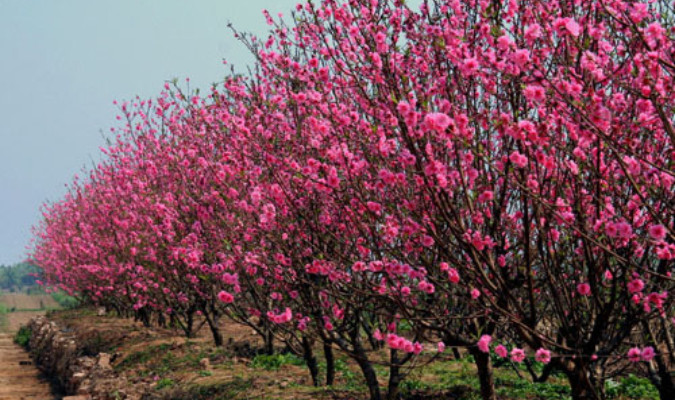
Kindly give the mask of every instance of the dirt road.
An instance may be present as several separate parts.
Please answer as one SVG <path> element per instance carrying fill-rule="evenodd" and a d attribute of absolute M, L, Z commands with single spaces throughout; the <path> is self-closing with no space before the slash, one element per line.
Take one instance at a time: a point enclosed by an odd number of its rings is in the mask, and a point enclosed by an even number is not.
<path fill-rule="evenodd" d="M 28 321 L 32 317 L 41 313 L 8 313 L 9 326 L 7 330 L 0 332 L 0 400 L 50 400 L 55 398 L 51 394 L 50 388 L 47 382 L 40 378 L 40 373 L 32 364 L 29 356 L 23 349 L 16 345 L 13 341 L 14 332 L 18 329 L 19 325 Z"/>

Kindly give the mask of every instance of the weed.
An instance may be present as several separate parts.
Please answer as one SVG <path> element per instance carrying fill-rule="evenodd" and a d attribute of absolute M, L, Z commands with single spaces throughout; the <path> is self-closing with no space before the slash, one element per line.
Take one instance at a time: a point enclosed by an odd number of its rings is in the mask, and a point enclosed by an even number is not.
<path fill-rule="evenodd" d="M 306 365 L 303 359 L 289 353 L 289 354 L 258 355 L 254 357 L 251 363 L 251 367 L 264 369 L 270 371 L 277 371 L 284 365 L 290 364 L 291 365 Z"/>
<path fill-rule="evenodd" d="M 161 390 L 165 388 L 169 388 L 174 386 L 176 384 L 175 383 L 172 379 L 168 378 L 163 378 L 158 381 L 156 386 L 156 390 Z"/>
<path fill-rule="evenodd" d="M 21 346 L 22 347 L 27 348 L 29 344 L 32 333 L 30 329 L 26 326 L 21 326 L 17 332 L 14 337 L 14 342 Z"/>
<path fill-rule="evenodd" d="M 609 379 L 605 384 L 605 391 L 608 399 L 613 399 L 625 398 L 632 399 L 654 400 L 659 399 L 658 390 L 652 385 L 648 379 L 637 377 L 631 373 L 629 376 L 620 378 L 618 382 Z"/>

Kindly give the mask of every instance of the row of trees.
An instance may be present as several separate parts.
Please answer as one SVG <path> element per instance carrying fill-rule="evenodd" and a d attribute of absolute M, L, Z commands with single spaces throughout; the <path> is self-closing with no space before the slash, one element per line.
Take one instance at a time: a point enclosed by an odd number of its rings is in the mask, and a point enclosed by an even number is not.
<path fill-rule="evenodd" d="M 43 270 L 47 283 L 144 320 L 179 325 L 189 337 L 201 323 L 208 324 L 217 345 L 223 342 L 219 324 L 224 315 L 259 332 L 271 352 L 276 337 L 304 355 L 317 385 L 316 342 L 322 344 L 328 363 L 327 384 L 333 383 L 332 350 L 337 347 L 359 364 L 373 400 L 383 398 L 373 362 L 389 365 L 388 399 L 399 398 L 399 383 L 411 369 L 434 358 L 447 347 L 466 349 L 475 359 L 484 399 L 495 399 L 491 353 L 519 363 L 533 359 L 547 364 L 540 381 L 556 370 L 568 375 L 574 399 L 604 398 L 604 380 L 629 368 L 647 374 L 665 399 L 675 398 L 671 366 L 674 362 L 672 277 L 675 255 L 675 131 L 673 124 L 675 55 L 671 4 L 664 1 L 425 1 L 419 10 L 411 10 L 403 0 L 325 0 L 297 5 L 290 25 L 266 15 L 272 30 L 266 41 L 236 33 L 258 59 L 249 77 L 231 75 L 204 97 L 167 85 L 159 98 L 119 104 L 125 125 L 117 130 L 103 161 L 82 180 L 76 180 L 65 198 L 44 208 L 43 221 L 35 230 L 32 258 Z M 388 349 L 388 359 L 375 358 L 373 350 Z"/>
<path fill-rule="evenodd" d="M 0 264 L 0 290 L 11 291 L 22 290 L 23 288 L 32 287 L 36 285 L 37 278 L 36 277 L 39 272 L 39 268 L 28 263 L 17 263 L 17 264 L 6 266 Z"/>

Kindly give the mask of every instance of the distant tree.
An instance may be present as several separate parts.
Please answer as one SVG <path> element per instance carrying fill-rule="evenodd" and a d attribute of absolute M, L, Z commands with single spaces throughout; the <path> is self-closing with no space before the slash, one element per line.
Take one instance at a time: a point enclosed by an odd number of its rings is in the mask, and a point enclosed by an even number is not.
<path fill-rule="evenodd" d="M 24 288 L 31 287 L 36 285 L 38 269 L 39 268 L 29 263 L 22 262 L 10 266 L 0 265 L 0 289 L 12 291 L 21 290 Z"/>

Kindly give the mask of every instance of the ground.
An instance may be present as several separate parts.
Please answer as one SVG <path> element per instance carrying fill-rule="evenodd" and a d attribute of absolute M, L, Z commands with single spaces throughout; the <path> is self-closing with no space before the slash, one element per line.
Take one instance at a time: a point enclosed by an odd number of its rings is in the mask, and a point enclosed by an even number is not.
<path fill-rule="evenodd" d="M 203 328 L 194 339 L 186 339 L 176 330 L 143 327 L 140 323 L 110 315 L 99 316 L 93 308 L 64 311 L 52 312 L 48 315 L 67 331 L 76 333 L 84 354 L 93 355 L 103 351 L 112 354 L 112 365 L 115 370 L 126 375 L 134 382 L 151 386 L 150 399 L 258 399 L 303 400 L 314 399 L 365 400 L 367 392 L 358 369 L 345 355 L 337 353 L 337 383 L 331 388 L 316 388 L 312 386 L 309 374 L 303 360 L 291 354 L 269 355 L 255 355 L 254 349 L 260 346 L 260 341 L 251 329 L 229 322 L 224 322 L 223 329 L 227 344 L 219 349 L 213 346 L 207 329 Z M 405 400 L 440 399 L 479 399 L 478 380 L 474 366 L 469 356 L 456 361 L 448 351 L 437 360 L 412 372 L 402 385 Z M 495 367 L 495 381 L 500 400 L 523 399 L 569 399 L 569 389 L 563 376 L 554 374 L 545 384 L 533 383 L 524 368 L 517 369 L 509 364 L 503 363 Z M 658 399 L 655 390 L 645 380 L 632 377 L 613 385 L 612 399 Z M 387 370 L 384 366 L 375 365 L 383 387 L 386 386 Z M 320 368 L 325 370 L 325 364 L 320 361 Z"/>
<path fill-rule="evenodd" d="M 50 387 L 47 381 L 42 378 L 38 370 L 33 366 L 29 356 L 25 351 L 13 342 L 14 333 L 21 325 L 25 324 L 33 317 L 44 314 L 44 311 L 31 311 L 27 312 L 13 312 L 6 315 L 4 324 L 0 331 L 0 400 L 41 399 L 41 400 L 53 398 L 50 394 Z"/>

